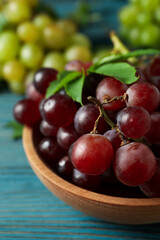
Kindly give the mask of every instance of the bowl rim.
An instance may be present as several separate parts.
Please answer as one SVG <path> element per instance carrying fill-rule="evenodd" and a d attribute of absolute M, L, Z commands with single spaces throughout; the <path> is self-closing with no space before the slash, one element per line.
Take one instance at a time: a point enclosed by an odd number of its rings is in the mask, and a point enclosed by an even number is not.
<path fill-rule="evenodd" d="M 132 206 L 138 207 L 147 206 L 160 206 L 160 198 L 128 198 L 111 196 L 93 192 L 79 187 L 67 181 L 60 177 L 55 173 L 41 160 L 36 151 L 33 144 L 33 140 L 32 137 L 33 133 L 33 129 L 26 126 L 25 126 L 23 130 L 23 146 L 27 157 L 30 164 L 34 171 L 36 169 L 40 175 L 41 175 L 48 180 L 48 181 L 67 192 L 85 199 L 99 203 L 115 205 Z"/>

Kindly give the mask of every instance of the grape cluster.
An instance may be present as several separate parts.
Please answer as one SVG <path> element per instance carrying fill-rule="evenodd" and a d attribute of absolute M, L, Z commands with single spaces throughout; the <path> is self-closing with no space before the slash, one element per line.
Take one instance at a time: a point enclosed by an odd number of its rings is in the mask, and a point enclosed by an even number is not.
<path fill-rule="evenodd" d="M 3 2 L 0 12 L 1 19 L 4 20 L 3 29 L 0 29 L 0 63 L 1 67 L 0 72 L 0 79 L 5 79 L 7 82 L 11 90 L 16 93 L 24 93 L 25 88 L 32 79 L 34 72 L 41 67 L 46 67 L 53 68 L 61 72 L 67 62 L 75 59 L 87 62 L 91 60 L 92 56 L 90 47 L 91 43 L 87 36 L 81 33 L 77 32 L 77 25 L 72 20 L 66 19 L 61 19 L 55 20 L 53 17 L 46 13 L 37 13 L 36 8 L 38 4 L 38 0 L 8 0 Z"/>
<path fill-rule="evenodd" d="M 125 6 L 120 10 L 119 15 L 119 19 L 121 24 L 120 29 L 121 35 L 134 47 L 155 47 L 159 48 L 160 34 L 160 1 L 158 0 L 130 0 L 128 5 Z"/>
<path fill-rule="evenodd" d="M 31 127 L 38 126 L 41 136 L 35 146 L 40 157 L 59 175 L 65 179 L 80 187 L 94 191 L 117 195 L 117 188 L 122 190 L 125 195 L 129 196 L 130 186 L 135 187 L 139 192 L 140 196 L 156 197 L 160 197 L 160 98 L 159 83 L 153 81 L 154 78 L 160 79 L 160 57 L 155 57 L 147 66 L 148 72 L 137 69 L 137 73 L 140 77 L 136 83 L 128 85 L 123 83 L 112 77 L 95 74 L 88 74 L 86 77 L 87 82 L 94 83 L 94 89 L 90 88 L 90 84 L 84 85 L 84 97 L 87 92 L 92 94 L 92 102 L 88 103 L 84 98 L 85 105 L 81 106 L 77 104 L 62 90 L 48 98 L 44 98 L 47 87 L 50 82 L 56 80 L 57 72 L 55 69 L 43 68 L 36 72 L 33 82 L 28 91 L 27 99 L 22 100 L 15 105 L 14 110 L 14 116 L 17 121 Z M 66 65 L 65 69 L 81 71 L 82 67 L 87 70 L 86 65 L 79 61 L 72 61 Z M 99 115 L 102 110 L 103 115 Z M 133 197 L 138 196 L 134 193 Z M 99 104 L 93 104 L 94 101 Z"/>

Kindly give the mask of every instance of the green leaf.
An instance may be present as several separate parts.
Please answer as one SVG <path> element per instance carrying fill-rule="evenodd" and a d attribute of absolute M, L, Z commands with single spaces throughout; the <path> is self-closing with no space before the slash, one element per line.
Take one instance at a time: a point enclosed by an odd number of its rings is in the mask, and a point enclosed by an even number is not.
<path fill-rule="evenodd" d="M 23 127 L 24 126 L 14 121 L 10 121 L 12 122 L 8 122 L 5 126 L 5 127 L 10 128 L 13 130 L 12 135 L 13 139 L 18 139 L 22 137 Z"/>
<path fill-rule="evenodd" d="M 114 54 L 107 56 L 103 58 L 95 64 L 91 66 L 89 70 L 91 69 L 92 71 L 94 70 L 101 65 L 108 63 L 121 61 L 123 60 L 127 60 L 128 58 L 144 56 L 147 55 L 160 54 L 160 50 L 152 49 L 144 49 L 140 50 L 137 50 L 129 52 L 125 54 Z"/>
<path fill-rule="evenodd" d="M 77 79 L 77 78 L 81 76 L 81 73 L 79 72 L 72 72 L 64 71 L 59 74 L 58 75 L 58 79 L 55 81 L 51 82 L 51 83 L 48 88 L 47 91 L 46 96 L 47 98 L 51 96 L 55 93 L 62 89 L 66 84 Z"/>
<path fill-rule="evenodd" d="M 96 67 L 98 68 L 94 69 L 95 70 L 89 69 L 90 72 L 92 72 L 105 75 L 110 76 L 115 78 L 123 83 L 130 84 L 138 80 L 138 77 L 135 76 L 136 70 L 134 67 L 129 64 L 124 62 L 119 62 L 121 63 L 110 63 L 98 66 Z"/>
<path fill-rule="evenodd" d="M 82 100 L 82 92 L 85 79 L 85 73 L 83 72 L 82 76 L 81 76 L 75 80 L 66 84 L 65 87 L 66 92 L 73 100 L 78 102 L 82 105 L 83 105 Z"/>

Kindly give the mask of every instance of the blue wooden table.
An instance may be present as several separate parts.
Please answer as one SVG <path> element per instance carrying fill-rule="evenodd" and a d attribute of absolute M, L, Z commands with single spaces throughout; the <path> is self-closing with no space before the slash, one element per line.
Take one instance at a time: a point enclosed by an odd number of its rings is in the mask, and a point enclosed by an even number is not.
<path fill-rule="evenodd" d="M 20 98 L 10 93 L 1 93 L 0 96 L 0 240 L 7 240 L 21 239 L 19 240 L 48 239 L 87 239 L 106 240 L 110 239 L 115 240 L 129 240 L 133 239 L 142 240 L 147 240 L 160 239 L 160 224 L 137 226 L 131 226 L 108 223 L 87 216 L 82 213 L 75 210 L 58 199 L 49 192 L 40 182 L 34 174 L 28 163 L 23 150 L 21 140 L 15 141 L 11 140 L 11 129 L 4 128 L 4 124 L 12 119 L 12 108 L 16 101 Z"/>

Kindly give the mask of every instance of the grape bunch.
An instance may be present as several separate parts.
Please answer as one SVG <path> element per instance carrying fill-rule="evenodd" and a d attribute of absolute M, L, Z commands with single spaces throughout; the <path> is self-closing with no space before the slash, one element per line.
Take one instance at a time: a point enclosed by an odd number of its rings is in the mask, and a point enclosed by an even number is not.
<path fill-rule="evenodd" d="M 130 0 L 128 4 L 129 5 L 124 6 L 119 12 L 120 29 L 121 35 L 132 47 L 154 47 L 152 46 L 159 48 L 160 34 L 160 1 L 158 0 Z"/>
<path fill-rule="evenodd" d="M 18 102 L 15 106 L 13 112 L 15 119 L 20 123 L 34 128 L 36 126 L 39 132 L 35 147 L 39 155 L 47 165 L 63 178 L 80 187 L 93 191 L 119 196 L 130 196 L 130 190 L 132 197 L 141 196 L 156 197 L 160 197 L 160 90 L 159 86 L 160 76 L 160 56 L 152 59 L 147 65 L 145 70 L 138 68 L 136 73 L 139 77 L 137 82 L 130 84 L 123 83 L 113 77 L 87 72 L 88 67 L 92 64 L 85 64 L 77 60 L 67 63 L 65 70 L 81 72 L 83 68 L 86 75 L 85 80 L 89 83 L 84 85 L 82 97 L 84 105 L 82 106 L 73 101 L 66 93 L 63 89 L 47 98 L 45 96 L 49 84 L 57 79 L 57 70 L 49 68 L 42 68 L 37 71 L 34 76 L 33 82 L 27 92 L 27 98 Z M 90 94 L 89 98 L 85 97 Z"/>
<path fill-rule="evenodd" d="M 32 79 L 35 71 L 41 67 L 46 67 L 53 68 L 59 71 L 63 70 L 66 63 L 69 61 L 76 59 L 86 62 L 90 61 L 92 57 L 91 50 L 91 43 L 87 36 L 78 32 L 76 23 L 69 19 L 55 19 L 43 10 L 38 13 L 36 9 L 40 6 L 37 0 L 8 0 L 3 2 L 2 0 L 0 12 L 0 79 L 6 80 L 10 89 L 16 93 L 24 93 L 25 88 Z"/>

